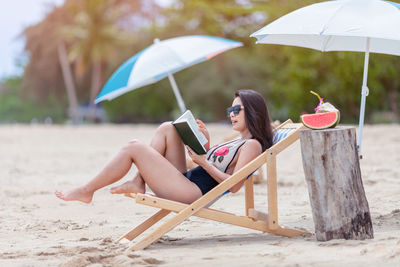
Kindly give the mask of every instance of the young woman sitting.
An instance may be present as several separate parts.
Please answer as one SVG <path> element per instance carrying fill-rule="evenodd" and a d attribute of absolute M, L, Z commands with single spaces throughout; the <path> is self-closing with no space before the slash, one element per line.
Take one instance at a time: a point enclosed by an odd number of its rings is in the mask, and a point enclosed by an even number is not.
<path fill-rule="evenodd" d="M 149 146 L 136 140 L 129 142 L 105 167 L 100 173 L 84 185 L 67 191 L 56 191 L 55 195 L 59 198 L 66 201 L 80 201 L 86 203 L 91 203 L 95 191 L 118 181 L 126 175 L 134 163 L 138 171 L 133 179 L 110 189 L 112 194 L 131 193 L 145 193 L 146 183 L 156 196 L 185 203 L 192 203 L 255 158 L 272 145 L 272 130 L 267 106 L 263 97 L 257 92 L 253 90 L 237 90 L 232 105 L 226 110 L 231 121 L 233 130 L 240 132 L 240 138 L 209 148 L 210 138 L 205 125 L 202 121 L 198 120 L 199 130 L 209 139 L 206 145 L 207 155 L 199 155 L 186 146 L 189 156 L 198 166 L 187 171 L 186 162 L 185 147 L 171 122 L 166 122 L 160 125 Z M 230 188 L 230 192 L 238 192 L 245 180 Z"/>

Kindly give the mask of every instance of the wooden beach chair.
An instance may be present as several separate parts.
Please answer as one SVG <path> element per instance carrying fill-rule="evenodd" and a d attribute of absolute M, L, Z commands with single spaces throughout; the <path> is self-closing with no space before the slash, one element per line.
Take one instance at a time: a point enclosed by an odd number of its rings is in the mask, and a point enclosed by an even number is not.
<path fill-rule="evenodd" d="M 304 127 L 302 124 L 294 123 L 289 119 L 274 130 L 274 145 L 260 155 L 203 196 L 191 204 L 186 204 L 161 198 L 146 194 L 126 194 L 126 196 L 134 198 L 137 203 L 159 208 L 160 210 L 133 229 L 119 238 L 118 241 L 125 240 L 133 241 L 138 236 L 172 212 L 178 213 L 167 220 L 141 240 L 130 246 L 129 250 L 139 250 L 144 249 L 191 216 L 195 216 L 234 225 L 282 236 L 293 237 L 308 233 L 301 230 L 286 227 L 278 225 L 277 182 L 276 156 L 299 138 L 298 130 Z M 254 204 L 253 181 L 252 176 L 245 181 L 245 216 L 241 216 L 207 207 L 213 203 L 230 188 L 250 175 L 266 163 L 267 174 L 268 200 L 268 214 L 262 212 L 255 209 Z"/>

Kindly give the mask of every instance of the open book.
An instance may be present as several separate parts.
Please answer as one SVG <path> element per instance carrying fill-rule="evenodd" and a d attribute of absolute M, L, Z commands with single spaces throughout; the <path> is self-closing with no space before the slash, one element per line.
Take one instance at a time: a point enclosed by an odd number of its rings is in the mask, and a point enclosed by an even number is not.
<path fill-rule="evenodd" d="M 191 148 L 195 152 L 198 154 L 206 154 L 206 150 L 204 146 L 208 141 L 204 134 L 198 130 L 198 125 L 193 115 L 190 110 L 187 110 L 177 119 L 172 123 L 175 127 L 183 142 Z"/>

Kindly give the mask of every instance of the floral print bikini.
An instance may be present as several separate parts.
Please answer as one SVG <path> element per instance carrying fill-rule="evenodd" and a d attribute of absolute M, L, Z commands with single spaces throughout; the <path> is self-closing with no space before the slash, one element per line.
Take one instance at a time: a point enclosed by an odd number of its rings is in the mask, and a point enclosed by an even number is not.
<path fill-rule="evenodd" d="M 239 149 L 248 139 L 235 139 L 219 145 L 212 147 L 207 153 L 207 160 L 210 162 L 222 172 L 226 172 L 226 171 L 231 163 L 235 157 Z"/>

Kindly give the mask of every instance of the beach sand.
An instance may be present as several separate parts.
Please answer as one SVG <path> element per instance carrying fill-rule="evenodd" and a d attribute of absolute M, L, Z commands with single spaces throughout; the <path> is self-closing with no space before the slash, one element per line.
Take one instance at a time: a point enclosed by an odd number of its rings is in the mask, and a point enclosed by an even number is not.
<path fill-rule="evenodd" d="M 304 237 L 288 238 L 264 233 L 193 217 L 187 220 L 145 250 L 132 252 L 127 250 L 128 244 L 116 243 L 117 238 L 154 213 L 156 209 L 134 203 L 132 199 L 119 195 L 111 195 L 108 191 L 110 186 L 97 192 L 91 204 L 61 201 L 54 196 L 55 189 L 67 189 L 83 184 L 95 175 L 117 152 L 125 143 L 134 138 L 148 143 L 155 129 L 154 125 L 115 126 L 111 125 L 89 126 L 1 125 L 0 133 L 0 266 L 130 266 L 134 264 L 148 266 L 252 266 L 400 266 L 400 125 L 365 126 L 364 130 L 363 147 L 364 158 L 361 162 L 362 177 L 372 217 L 375 238 L 368 240 L 333 240 L 326 242 L 317 242 L 314 235 Z M 300 144 L 297 142 L 278 156 L 278 194 L 280 223 L 314 232 L 314 228 L 309 198 L 301 161 Z M 244 214 L 244 192 L 242 188 L 238 193 L 227 195 L 214 204 L 216 208 Z M 229 126 L 213 124 L 209 128 L 214 145 L 232 133 Z M 266 184 L 256 184 L 255 188 L 256 208 L 266 211 Z M 121 182 L 131 178 L 134 173 L 134 169 Z"/>

